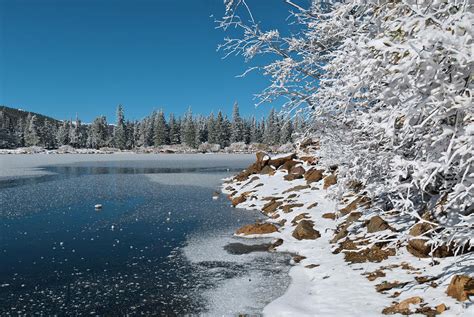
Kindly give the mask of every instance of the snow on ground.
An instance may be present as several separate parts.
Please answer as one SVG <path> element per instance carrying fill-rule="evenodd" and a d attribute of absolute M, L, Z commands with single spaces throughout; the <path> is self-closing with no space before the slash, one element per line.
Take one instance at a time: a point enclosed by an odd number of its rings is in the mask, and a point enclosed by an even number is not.
<path fill-rule="evenodd" d="M 250 175 L 249 179 L 241 182 L 233 181 L 224 183 L 222 191 L 235 197 L 245 193 L 250 198 L 237 206 L 241 208 L 260 210 L 269 201 L 261 198 L 270 197 L 281 197 L 284 204 L 293 203 L 305 204 L 286 214 L 282 209 L 277 209 L 278 217 L 274 215 L 268 221 L 282 225 L 282 220 L 286 222 L 279 228 L 279 232 L 264 235 L 283 239 L 283 244 L 276 249 L 281 252 L 288 252 L 307 257 L 294 265 L 289 273 L 293 281 L 284 295 L 275 300 L 265 307 L 264 314 L 268 316 L 382 316 L 382 310 L 392 304 L 414 296 L 421 296 L 427 306 L 434 307 L 444 303 L 449 309 L 441 315 L 446 316 L 474 316 L 474 307 L 471 302 L 461 303 L 444 294 L 452 276 L 460 268 L 465 269 L 461 272 L 466 274 L 466 268 L 474 268 L 474 258 L 470 255 L 440 259 L 440 264 L 431 267 L 432 259 L 419 259 L 408 253 L 405 248 L 397 249 L 397 254 L 379 263 L 350 264 L 344 260 L 344 253 L 332 254 L 333 245 L 329 242 L 333 237 L 338 221 L 322 218 L 323 213 L 335 213 L 338 207 L 337 202 L 326 198 L 326 190 L 322 189 L 323 181 L 311 183 L 309 188 L 287 191 L 296 186 L 307 186 L 306 180 L 302 179 L 287 181 L 283 179 L 286 171 L 277 170 L 274 175 Z M 302 213 L 307 213 L 307 217 L 314 221 L 314 227 L 322 236 L 315 240 L 297 240 L 292 235 L 294 228 L 291 220 Z M 409 283 L 404 287 L 390 290 L 384 294 L 376 292 L 375 285 L 385 281 L 392 282 L 397 281 Z M 432 287 L 427 284 L 420 284 L 413 278 L 419 276 L 436 276 L 444 273 L 443 277 L 435 281 L 441 285 Z M 370 281 L 363 275 L 381 268 L 386 275 Z M 401 268 L 401 263 L 408 263 L 408 268 Z M 307 170 L 311 167 L 304 162 L 303 167 Z M 316 203 L 317 207 L 307 208 Z M 412 316 L 424 316 L 419 313 Z"/>

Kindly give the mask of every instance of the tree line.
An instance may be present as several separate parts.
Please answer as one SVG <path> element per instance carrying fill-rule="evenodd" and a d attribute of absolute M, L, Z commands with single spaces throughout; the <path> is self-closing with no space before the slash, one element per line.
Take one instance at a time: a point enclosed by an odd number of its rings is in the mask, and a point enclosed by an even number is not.
<path fill-rule="evenodd" d="M 297 133 L 305 130 L 305 123 L 302 117 L 287 118 L 271 109 L 267 117 L 258 120 L 254 117 L 241 117 L 239 107 L 235 102 L 231 119 L 220 111 L 215 116 L 212 112 L 207 116 L 193 114 L 190 107 L 183 117 L 176 116 L 172 113 L 167 117 L 163 110 L 154 111 L 148 116 L 141 120 L 131 121 L 125 119 L 124 107 L 120 104 L 117 108 L 116 120 L 114 124 L 109 124 L 105 116 L 96 117 L 91 124 L 84 124 L 78 119 L 61 121 L 31 113 L 21 116 L 12 116 L 12 110 L 18 112 L 18 110 L 4 107 L 0 108 L 0 147 L 9 148 L 28 146 L 39 146 L 52 149 L 67 145 L 77 148 L 93 148 L 112 147 L 122 149 L 132 149 L 140 147 L 154 147 L 166 145 L 177 145 L 181 144 L 194 148 L 204 143 L 217 144 L 223 149 L 233 143 L 242 142 L 246 144 L 259 143 L 270 145 L 280 145 L 292 142 Z"/>

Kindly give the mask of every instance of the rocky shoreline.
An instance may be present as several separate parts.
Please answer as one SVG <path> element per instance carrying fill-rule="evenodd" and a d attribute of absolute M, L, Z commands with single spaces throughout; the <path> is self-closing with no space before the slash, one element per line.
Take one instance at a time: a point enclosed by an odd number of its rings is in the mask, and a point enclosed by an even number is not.
<path fill-rule="evenodd" d="M 265 308 L 264 313 L 270 315 L 374 316 L 395 314 L 427 316 L 461 316 L 473 314 L 474 281 L 473 277 L 474 257 L 472 251 L 455 256 L 447 247 L 441 246 L 433 250 L 422 237 L 433 228 L 422 221 L 412 226 L 405 241 L 394 241 L 393 233 L 401 229 L 389 214 L 380 215 L 372 210 L 370 198 L 364 196 L 363 191 L 355 190 L 359 185 L 354 183 L 354 191 L 340 195 L 338 199 L 329 194 L 337 189 L 338 166 L 320 166 L 317 156 L 306 153 L 292 153 L 271 157 L 265 152 L 257 152 L 256 162 L 240 173 L 225 181 L 222 188 L 234 207 L 260 210 L 266 217 L 264 221 L 246 225 L 236 231 L 236 235 L 243 238 L 264 237 L 275 238 L 269 250 L 294 254 L 290 274 L 293 281 L 286 293 Z M 375 236 L 379 239 L 375 243 L 369 238 Z"/>

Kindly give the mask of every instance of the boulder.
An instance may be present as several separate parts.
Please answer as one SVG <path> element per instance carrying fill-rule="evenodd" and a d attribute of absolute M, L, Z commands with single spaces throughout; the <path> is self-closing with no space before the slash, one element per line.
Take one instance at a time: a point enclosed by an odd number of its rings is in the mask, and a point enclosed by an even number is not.
<path fill-rule="evenodd" d="M 299 147 L 301 149 L 305 149 L 309 147 L 319 148 L 319 140 L 314 138 L 309 137 L 300 142 Z"/>
<path fill-rule="evenodd" d="M 410 310 L 410 305 L 417 305 L 421 304 L 424 300 L 420 297 L 416 296 L 415 297 L 411 297 L 384 309 L 383 309 L 382 313 L 386 315 L 399 314 L 405 315 L 409 315 L 415 313 Z"/>
<path fill-rule="evenodd" d="M 387 259 L 389 256 L 393 256 L 396 254 L 395 249 L 391 248 L 383 249 L 376 245 L 375 245 L 370 248 L 367 248 L 360 251 L 352 252 L 345 252 L 345 260 L 348 262 L 353 263 L 376 262 L 380 262 Z"/>
<path fill-rule="evenodd" d="M 317 205 L 318 207 L 318 202 L 315 202 L 313 203 L 309 205 L 308 205 L 307 209 L 311 209 L 316 207 Z"/>
<path fill-rule="evenodd" d="M 296 154 L 294 153 L 292 153 L 285 156 L 283 156 L 276 158 L 271 159 L 268 161 L 268 165 L 272 166 L 277 169 L 284 164 L 289 161 L 291 161 L 296 158 Z"/>
<path fill-rule="evenodd" d="M 302 213 L 294 217 L 293 221 L 292 219 L 292 224 L 293 226 L 297 225 L 297 223 L 301 220 L 305 219 L 309 219 L 310 218 L 308 214 L 309 213 Z"/>
<path fill-rule="evenodd" d="M 316 182 L 320 181 L 323 177 L 323 170 L 313 169 L 311 169 L 306 172 L 305 171 L 304 177 L 307 182 L 307 183 Z"/>
<path fill-rule="evenodd" d="M 296 166 L 302 163 L 294 160 L 291 160 L 287 161 L 277 169 L 289 171 L 295 167 Z"/>
<path fill-rule="evenodd" d="M 335 213 L 324 213 L 322 216 L 322 218 L 335 220 L 336 216 Z"/>
<path fill-rule="evenodd" d="M 317 164 L 319 160 L 318 159 L 317 157 L 313 156 L 301 156 L 300 159 L 301 160 L 309 164 L 309 165 L 313 165 Z"/>
<path fill-rule="evenodd" d="M 345 207 L 339 210 L 342 215 L 346 215 L 356 209 L 360 206 L 366 206 L 370 204 L 370 199 L 364 196 L 359 196 L 353 200 Z"/>
<path fill-rule="evenodd" d="M 275 212 L 279 206 L 280 206 L 284 203 L 274 200 L 269 201 L 271 202 L 266 203 L 262 209 L 262 210 L 265 214 L 269 214 Z"/>
<path fill-rule="evenodd" d="M 386 221 L 379 216 L 374 216 L 368 221 L 367 226 L 367 231 L 368 233 L 372 233 L 385 230 L 388 229 L 390 229 L 390 227 Z"/>
<path fill-rule="evenodd" d="M 300 165 L 292 167 L 290 171 L 289 172 L 290 174 L 303 176 L 306 172 L 306 170 Z"/>
<path fill-rule="evenodd" d="M 282 194 L 284 194 L 294 191 L 298 191 L 303 190 L 311 187 L 308 185 L 298 185 L 296 186 L 291 188 L 284 191 Z"/>
<path fill-rule="evenodd" d="M 474 279 L 466 275 L 454 275 L 450 283 L 446 292 L 448 296 L 450 296 L 460 301 L 466 301 L 470 296 L 474 296 Z"/>
<path fill-rule="evenodd" d="M 295 204 L 289 204 L 282 206 L 281 207 L 282 210 L 286 213 L 292 212 L 293 207 L 294 208 L 301 207 L 305 204 L 297 203 L 293 203 Z"/>
<path fill-rule="evenodd" d="M 321 236 L 319 232 L 313 228 L 313 224 L 311 221 L 307 220 L 301 220 L 298 224 L 293 232 L 292 236 L 295 238 L 299 240 L 308 239 L 313 239 L 313 240 L 318 238 Z"/>
<path fill-rule="evenodd" d="M 236 234 L 250 235 L 257 234 L 267 234 L 275 232 L 279 231 L 278 230 L 276 226 L 272 224 L 268 223 L 257 223 L 253 224 L 245 225 L 236 231 Z"/>
<path fill-rule="evenodd" d="M 303 177 L 303 175 L 293 174 L 289 174 L 284 176 L 284 180 L 288 181 L 292 181 L 298 179 L 302 179 Z"/>
<path fill-rule="evenodd" d="M 323 189 L 326 189 L 331 186 L 337 183 L 337 175 L 333 174 L 326 176 L 324 179 Z"/>
<path fill-rule="evenodd" d="M 237 197 L 232 199 L 231 202 L 233 207 L 235 207 L 239 204 L 245 202 L 247 198 L 246 197 L 246 196 L 242 194 Z"/>
<path fill-rule="evenodd" d="M 441 258 L 451 256 L 454 254 L 447 246 L 439 246 L 433 250 L 431 245 L 428 242 L 426 238 L 413 238 L 409 240 L 407 247 L 408 252 L 417 257 L 422 258 L 427 258 L 431 256 Z M 410 229 L 409 234 L 414 237 L 421 236 L 427 234 L 430 230 L 434 230 L 435 226 L 429 223 L 421 222 L 416 224 Z"/>
<path fill-rule="evenodd" d="M 259 172 L 261 174 L 274 175 L 275 171 L 273 168 L 267 165 L 263 167 Z"/>

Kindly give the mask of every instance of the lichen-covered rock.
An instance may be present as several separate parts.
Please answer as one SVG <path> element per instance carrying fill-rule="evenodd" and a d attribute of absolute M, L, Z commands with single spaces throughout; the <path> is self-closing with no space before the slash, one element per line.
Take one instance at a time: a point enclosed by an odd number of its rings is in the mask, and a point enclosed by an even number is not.
<path fill-rule="evenodd" d="M 454 275 L 451 281 L 446 292 L 448 296 L 451 296 L 459 301 L 463 301 L 467 300 L 470 296 L 474 296 L 474 279 L 466 275 Z"/>
<path fill-rule="evenodd" d="M 267 234 L 275 232 L 279 231 L 278 230 L 278 229 L 275 225 L 268 223 L 257 223 L 253 224 L 245 225 L 236 231 L 236 234 L 248 235 L 259 234 Z"/>
<path fill-rule="evenodd" d="M 313 168 L 305 172 L 304 177 L 307 182 L 307 183 L 316 182 L 321 181 L 319 180 L 323 179 L 323 170 L 319 170 Z"/>
<path fill-rule="evenodd" d="M 314 229 L 313 224 L 311 221 L 307 220 L 301 220 L 298 224 L 293 232 L 292 236 L 295 238 L 299 240 L 308 239 L 316 239 L 320 237 L 321 236 L 319 232 L 318 231 Z"/>

